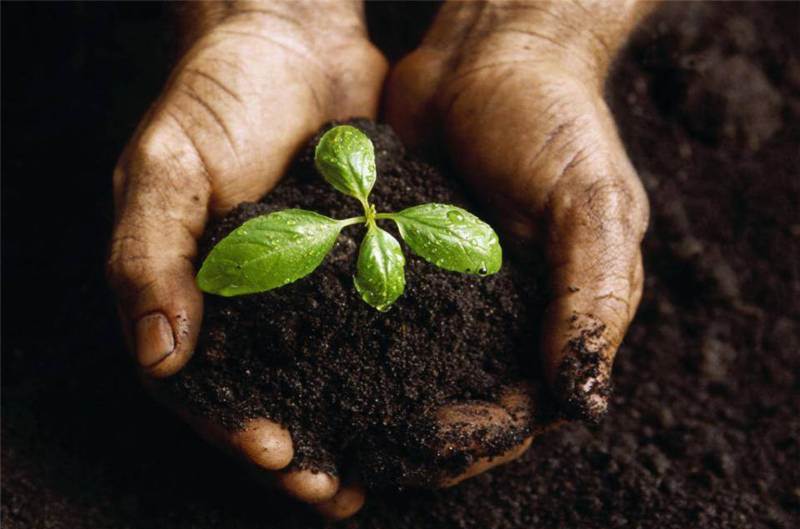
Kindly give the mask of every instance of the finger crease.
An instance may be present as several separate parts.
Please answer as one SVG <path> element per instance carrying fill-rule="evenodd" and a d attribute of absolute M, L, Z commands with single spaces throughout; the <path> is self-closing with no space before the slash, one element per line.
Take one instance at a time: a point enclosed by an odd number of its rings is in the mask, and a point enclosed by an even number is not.
<path fill-rule="evenodd" d="M 201 70 L 194 68 L 187 68 L 186 72 L 193 74 L 206 79 L 218 87 L 237 101 L 237 102 L 241 103 L 243 102 L 239 94 L 232 90 L 224 83 L 215 77 Z"/>
<path fill-rule="evenodd" d="M 175 114 L 166 108 L 165 112 L 178 126 L 184 135 L 191 144 L 200 161 L 201 169 L 201 173 L 204 177 L 209 188 L 209 189 L 213 189 L 213 185 L 207 160 L 203 157 L 202 152 L 195 140 L 183 123 Z"/>
<path fill-rule="evenodd" d="M 212 118 L 221 128 L 230 150 L 233 153 L 237 163 L 240 163 L 238 153 L 234 142 L 234 138 L 230 132 L 225 122 L 215 109 L 202 98 L 192 91 L 184 89 L 182 92 L 191 99 L 203 107 Z"/>

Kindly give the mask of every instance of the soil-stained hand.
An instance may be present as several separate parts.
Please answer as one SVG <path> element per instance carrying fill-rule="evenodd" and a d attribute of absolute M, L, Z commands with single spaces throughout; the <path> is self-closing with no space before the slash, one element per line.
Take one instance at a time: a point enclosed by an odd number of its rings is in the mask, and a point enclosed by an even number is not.
<path fill-rule="evenodd" d="M 274 186 L 301 145 L 327 120 L 375 115 L 387 67 L 385 59 L 368 41 L 359 2 L 331 2 L 327 6 L 317 2 L 225 2 L 183 6 L 187 49 L 157 101 L 152 105 L 121 157 L 114 172 L 115 222 L 108 265 L 109 280 L 117 294 L 123 327 L 139 365 L 148 377 L 166 377 L 178 371 L 192 355 L 202 319 L 202 296 L 194 282 L 196 243 L 210 214 L 221 214 L 242 201 L 257 200 Z M 202 433 L 235 451 L 258 468 L 274 471 L 287 467 L 293 454 L 290 434 L 272 421 L 257 420 L 233 437 L 208 424 L 196 425 Z M 364 496 L 357 490 L 339 489 L 337 479 L 323 474 L 294 472 L 279 474 L 276 481 L 298 499 L 320 504 L 320 510 L 336 518 L 357 511 Z"/>
<path fill-rule="evenodd" d="M 507 232 L 526 240 L 539 240 L 544 246 L 549 263 L 552 296 L 543 330 L 543 366 L 565 417 L 596 421 L 606 412 L 613 358 L 641 299 L 643 280 L 640 244 L 648 222 L 648 201 L 620 140 L 601 92 L 611 59 L 648 8 L 633 1 L 612 6 L 588 2 L 447 3 L 443 6 L 422 45 L 399 64 L 391 75 L 386 99 L 388 120 L 408 144 L 443 143 L 463 176 L 496 213 L 496 219 Z"/>

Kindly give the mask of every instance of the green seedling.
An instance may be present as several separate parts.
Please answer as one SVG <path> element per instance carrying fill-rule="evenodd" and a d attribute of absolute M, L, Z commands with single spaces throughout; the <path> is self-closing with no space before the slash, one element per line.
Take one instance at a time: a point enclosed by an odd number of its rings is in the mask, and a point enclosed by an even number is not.
<path fill-rule="evenodd" d="M 405 289 L 405 259 L 399 241 L 377 225 L 377 220 L 390 220 L 396 223 L 399 233 L 411 250 L 432 264 L 447 270 L 484 276 L 498 272 L 502 263 L 502 251 L 496 234 L 491 227 L 469 212 L 456 206 L 432 203 L 415 206 L 395 213 L 378 212 L 368 199 L 377 177 L 373 143 L 363 132 L 351 126 L 338 126 L 325 132 L 315 149 L 315 164 L 322 176 L 337 190 L 358 200 L 363 205 L 364 215 L 340 220 L 302 209 L 283 210 L 249 220 L 233 231 L 211 250 L 197 275 L 197 285 L 205 292 L 225 296 L 234 296 L 263 292 L 280 287 L 304 277 L 316 269 L 332 249 L 341 230 L 347 226 L 363 224 L 367 230 L 360 247 L 354 279 L 355 288 L 366 303 L 381 311 L 387 311 Z"/>

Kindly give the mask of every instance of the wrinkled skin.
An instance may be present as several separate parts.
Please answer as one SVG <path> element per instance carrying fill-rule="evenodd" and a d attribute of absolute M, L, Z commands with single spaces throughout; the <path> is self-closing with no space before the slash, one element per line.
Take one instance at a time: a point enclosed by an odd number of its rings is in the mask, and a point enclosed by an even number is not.
<path fill-rule="evenodd" d="M 648 208 L 644 192 L 626 156 L 601 93 L 608 63 L 646 8 L 628 3 L 613 10 L 575 3 L 537 4 L 454 3 L 443 6 L 421 46 L 397 65 L 387 79 L 388 63 L 367 39 L 360 4 L 333 1 L 329 4 L 293 2 L 194 4 L 185 8 L 186 52 L 157 101 L 152 105 L 121 157 L 114 174 L 116 217 L 108 266 L 109 278 L 118 296 L 121 321 L 147 387 L 152 379 L 173 375 L 190 359 L 201 325 L 203 299 L 194 282 L 196 242 L 211 215 L 221 215 L 242 201 L 256 201 L 275 185 L 297 151 L 325 121 L 360 116 L 375 117 L 383 97 L 387 119 L 409 145 L 444 144 L 464 176 L 496 212 L 495 221 L 515 236 L 544 244 L 551 268 L 553 296 L 544 329 L 543 366 L 567 417 L 597 420 L 605 413 L 612 360 L 640 300 L 643 278 L 639 245 L 647 223 Z M 364 490 L 325 473 L 285 470 L 294 455 L 289 431 L 266 418 L 253 420 L 235 434 L 188 413 L 175 402 L 165 402 L 207 439 L 234 455 L 260 480 L 279 487 L 334 520 L 349 517 L 365 503 Z M 515 426 L 533 407 L 523 388 L 509 390 L 500 402 L 484 404 L 495 431 Z M 532 442 L 530 437 L 519 446 L 493 459 L 480 458 L 461 476 L 441 481 L 446 487 L 521 455 Z M 439 411 L 441 428 L 463 427 L 461 405 L 453 404 Z M 480 446 L 456 447 L 480 456 Z"/>

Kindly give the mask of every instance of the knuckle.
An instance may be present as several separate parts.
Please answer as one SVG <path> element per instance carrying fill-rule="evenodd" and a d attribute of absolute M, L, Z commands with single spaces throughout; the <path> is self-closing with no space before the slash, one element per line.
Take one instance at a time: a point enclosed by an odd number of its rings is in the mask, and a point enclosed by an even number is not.
<path fill-rule="evenodd" d="M 579 180 L 567 183 L 567 193 L 555 193 L 552 198 L 551 205 L 557 218 L 568 219 L 570 224 L 578 224 L 594 232 L 602 232 L 624 244 L 633 241 L 640 242 L 647 227 L 649 211 L 647 200 L 641 185 L 636 178 L 600 177 L 588 182 Z"/>
<path fill-rule="evenodd" d="M 181 113 L 176 110 L 164 109 L 141 134 L 131 148 L 123 168 L 129 179 L 135 180 L 139 183 L 156 182 L 160 185 L 169 184 L 178 189 L 184 189 L 188 185 L 194 188 L 201 187 L 209 188 L 209 175 L 202 154 L 189 130 L 181 126 Z"/>
<path fill-rule="evenodd" d="M 150 270 L 147 256 L 143 250 L 143 241 L 134 235 L 119 235 L 112 239 L 108 258 L 106 264 L 106 276 L 111 287 L 119 294 L 125 293 L 138 288 L 147 283 L 150 276 Z"/>
<path fill-rule="evenodd" d="M 191 145 L 161 130 L 142 135 L 131 148 L 125 164 L 115 170 L 115 178 L 123 182 L 115 191 L 117 216 L 129 225 L 131 232 L 140 231 L 140 227 L 152 224 L 156 218 L 198 217 L 198 207 L 208 203 L 211 193 L 211 186 L 203 167 L 197 163 L 197 157 Z"/>
<path fill-rule="evenodd" d="M 605 321 L 609 334 L 615 338 L 612 342 L 617 343 L 616 337 L 621 337 L 628 322 L 630 310 L 630 300 L 626 297 L 622 297 L 615 291 L 598 294 L 594 299 L 595 306 L 601 307 L 606 315 Z"/>
<path fill-rule="evenodd" d="M 126 212 L 112 234 L 105 268 L 107 281 L 116 294 L 123 299 L 134 297 L 151 288 L 158 282 L 163 284 L 165 278 L 172 276 L 178 256 L 176 252 L 180 245 L 174 243 L 172 237 L 168 235 L 169 243 L 164 237 L 164 223 L 157 221 L 149 221 L 134 212 Z"/>
<path fill-rule="evenodd" d="M 585 187 L 582 198 L 579 202 L 584 216 L 591 222 L 603 228 L 609 222 L 623 222 L 627 225 L 630 206 L 633 202 L 633 196 L 625 182 L 617 179 L 601 179 Z"/>
<path fill-rule="evenodd" d="M 136 173 L 155 180 L 165 180 L 182 184 L 181 180 L 188 179 L 189 175 L 193 174 L 196 167 L 197 152 L 191 143 L 176 139 L 170 135 L 164 137 L 162 131 L 145 136 L 137 145 L 133 153 L 132 164 L 138 169 Z"/>

